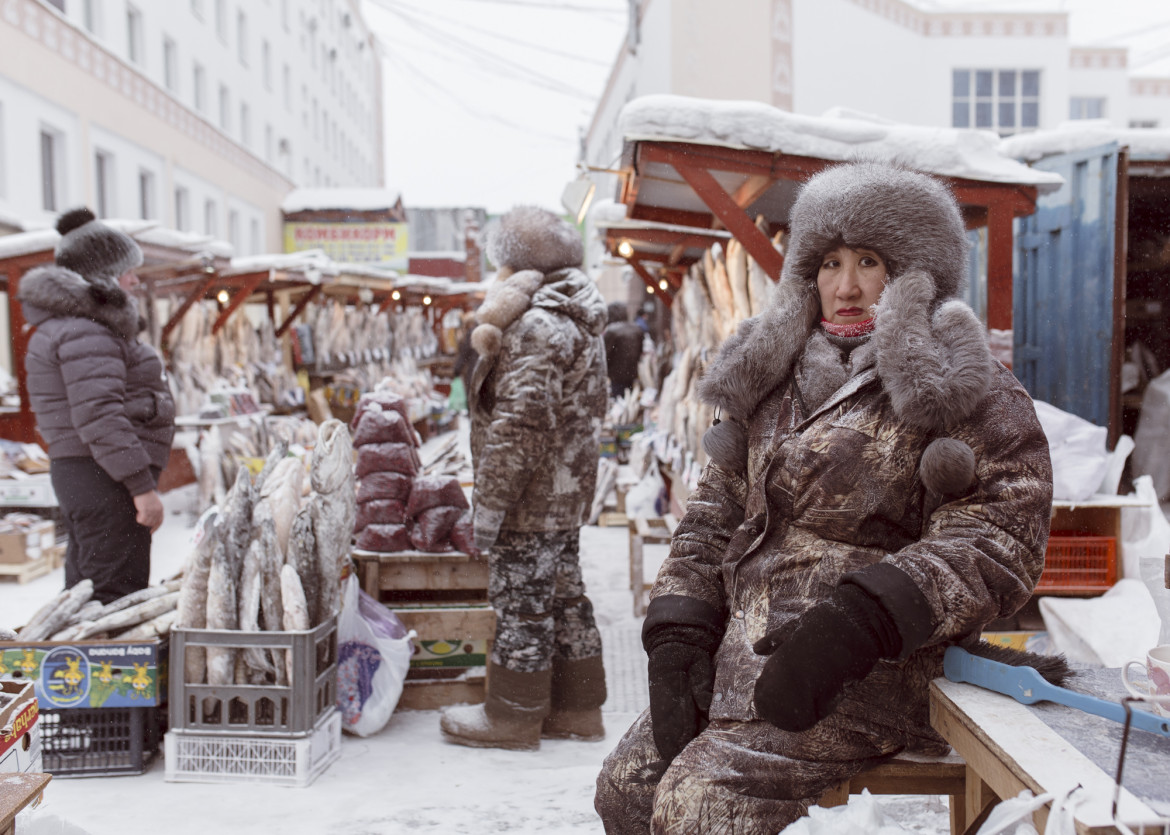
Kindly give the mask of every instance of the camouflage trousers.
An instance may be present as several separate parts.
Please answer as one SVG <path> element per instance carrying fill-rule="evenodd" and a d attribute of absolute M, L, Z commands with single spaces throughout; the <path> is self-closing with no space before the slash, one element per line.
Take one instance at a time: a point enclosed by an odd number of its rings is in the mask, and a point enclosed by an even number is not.
<path fill-rule="evenodd" d="M 595 622 L 592 603 L 586 595 L 579 562 L 579 528 L 569 530 L 542 532 L 522 532 L 502 530 L 489 553 L 489 600 L 496 613 L 496 628 L 491 660 L 515 672 L 537 672 L 551 669 L 554 656 L 572 662 L 601 655 L 601 638 Z"/>

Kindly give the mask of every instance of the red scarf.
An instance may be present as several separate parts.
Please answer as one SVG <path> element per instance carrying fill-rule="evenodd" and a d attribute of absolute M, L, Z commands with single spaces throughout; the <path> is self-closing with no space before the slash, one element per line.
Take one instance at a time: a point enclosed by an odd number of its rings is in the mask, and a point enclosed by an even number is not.
<path fill-rule="evenodd" d="M 829 334 L 840 337 L 858 337 L 870 334 L 874 329 L 876 320 L 872 317 L 866 320 L 854 323 L 833 323 L 822 317 L 820 325 Z"/>

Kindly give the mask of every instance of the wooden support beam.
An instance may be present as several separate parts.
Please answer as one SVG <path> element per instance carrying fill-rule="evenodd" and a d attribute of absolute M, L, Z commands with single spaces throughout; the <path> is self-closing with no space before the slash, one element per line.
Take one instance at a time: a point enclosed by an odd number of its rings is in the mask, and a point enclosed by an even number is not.
<path fill-rule="evenodd" d="M 275 331 L 275 336 L 278 338 L 282 337 L 301 313 L 323 290 L 323 285 L 319 284 L 311 287 L 301 298 L 286 319 Z"/>
<path fill-rule="evenodd" d="M 238 308 L 242 306 L 261 283 L 269 279 L 270 275 L 269 271 L 264 271 L 237 277 L 242 279 L 240 286 L 226 307 L 220 313 L 212 327 L 212 335 L 217 334 L 228 319 Z"/>
<path fill-rule="evenodd" d="M 752 175 L 737 188 L 733 198 L 736 204 L 745 210 L 759 199 L 776 181 L 773 177 L 764 175 Z"/>
<path fill-rule="evenodd" d="M 625 259 L 642 279 L 648 288 L 669 308 L 672 306 L 673 296 L 670 292 L 664 291 L 658 286 L 658 282 L 645 266 L 642 260 L 635 255 Z"/>
<path fill-rule="evenodd" d="M 1125 325 L 1129 215 L 1129 147 L 1123 147 L 1119 150 L 1116 179 L 1114 242 L 1112 331 L 1111 336 L 1109 405 L 1107 435 L 1107 448 L 1112 451 L 1123 431 L 1122 420 L 1122 367 L 1125 356 Z"/>
<path fill-rule="evenodd" d="M 774 281 L 779 279 L 783 264 L 783 257 L 774 247 L 766 235 L 758 229 L 747 213 L 740 207 L 707 169 L 692 166 L 682 159 L 676 159 L 674 164 L 678 171 L 729 230 L 743 245 L 748 252 Z"/>
<path fill-rule="evenodd" d="M 202 298 L 215 281 L 217 276 L 216 272 L 207 272 L 169 319 L 162 327 L 160 338 L 160 344 L 165 350 L 168 343 L 168 337 L 172 331 L 194 303 Z"/>
<path fill-rule="evenodd" d="M 988 239 L 987 322 L 989 329 L 1011 330 L 1013 314 L 1013 210 L 1010 204 L 997 203 L 988 207 Z"/>

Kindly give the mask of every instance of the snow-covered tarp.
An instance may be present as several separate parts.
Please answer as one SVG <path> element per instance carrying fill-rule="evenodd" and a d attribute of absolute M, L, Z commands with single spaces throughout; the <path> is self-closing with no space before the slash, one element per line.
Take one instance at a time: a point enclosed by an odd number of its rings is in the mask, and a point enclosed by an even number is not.
<path fill-rule="evenodd" d="M 759 102 L 712 100 L 672 95 L 654 95 L 636 99 L 624 106 L 619 116 L 619 129 L 626 140 L 678 140 L 726 147 L 777 152 L 835 161 L 864 159 L 897 162 L 928 173 L 974 180 L 1035 186 L 1042 193 L 1054 191 L 1064 182 L 1058 174 L 1035 170 L 1004 154 L 999 148 L 1000 137 L 991 131 L 913 126 L 865 118 L 857 114 L 814 117 L 794 114 Z"/>
<path fill-rule="evenodd" d="M 1032 162 L 1048 156 L 1092 148 L 1115 142 L 1122 146 L 1128 146 L 1130 159 L 1134 161 L 1170 161 L 1170 130 L 1163 129 L 1127 128 L 1112 127 L 1104 120 L 1065 122 L 1056 129 L 1012 136 L 1001 141 L 1000 150 L 1006 155 L 1021 160 Z"/>
<path fill-rule="evenodd" d="M 401 198 L 400 192 L 391 189 L 377 188 L 302 188 L 291 191 L 281 203 L 281 209 L 285 214 L 313 210 L 336 210 L 375 211 L 392 209 Z"/>

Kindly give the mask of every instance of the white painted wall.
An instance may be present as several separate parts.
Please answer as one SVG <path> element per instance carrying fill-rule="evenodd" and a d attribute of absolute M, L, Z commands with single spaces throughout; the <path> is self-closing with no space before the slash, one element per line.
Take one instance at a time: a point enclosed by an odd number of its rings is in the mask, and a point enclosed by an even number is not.
<path fill-rule="evenodd" d="M 106 151 L 114 162 L 110 215 L 139 217 L 138 172 L 146 169 L 155 175 L 155 219 L 173 226 L 175 185 L 190 188 L 191 231 L 205 231 L 203 200 L 215 200 L 218 236 L 227 240 L 231 211 L 239 217 L 239 254 L 281 249 L 279 203 L 293 186 L 383 186 L 380 65 L 356 0 L 234 0 L 226 3 L 226 37 L 221 38 L 215 21 L 217 0 L 97 0 L 92 31 L 80 0 L 67 1 L 65 16 L 34 0 L 7 0 L 0 27 L 0 213 L 32 226 L 50 226 L 61 208 L 94 203 L 95 151 Z M 43 123 L 60 132 L 63 143 L 63 195 L 56 212 L 41 206 L 39 126 Z M 128 53 L 128 6 L 141 12 L 142 49 L 136 60 Z M 195 107 L 195 65 L 202 67 L 205 83 L 203 108 Z M 228 91 L 228 121 L 221 124 L 218 95 L 221 86 Z M 164 59 L 164 41 L 173 42 L 173 73 L 168 80 Z M 244 14 L 244 56 L 240 54 L 239 12 Z M 241 117 L 241 105 L 247 106 L 247 131 Z M 301 160 L 310 160 L 308 181 Z"/>
<path fill-rule="evenodd" d="M 770 32 L 771 0 L 736 0 L 732 3 L 714 3 L 709 0 L 672 0 L 671 36 L 673 45 L 671 92 L 702 98 L 771 101 L 771 37 Z"/>
<path fill-rule="evenodd" d="M 1106 98 L 1104 118 L 1114 125 L 1120 127 L 1128 127 L 1130 108 L 1129 81 L 1128 74 L 1124 68 L 1108 69 L 1092 68 L 1073 68 L 1069 69 L 1069 97 Z M 1070 113 L 1066 110 L 1065 119 L 1070 118 Z"/>

